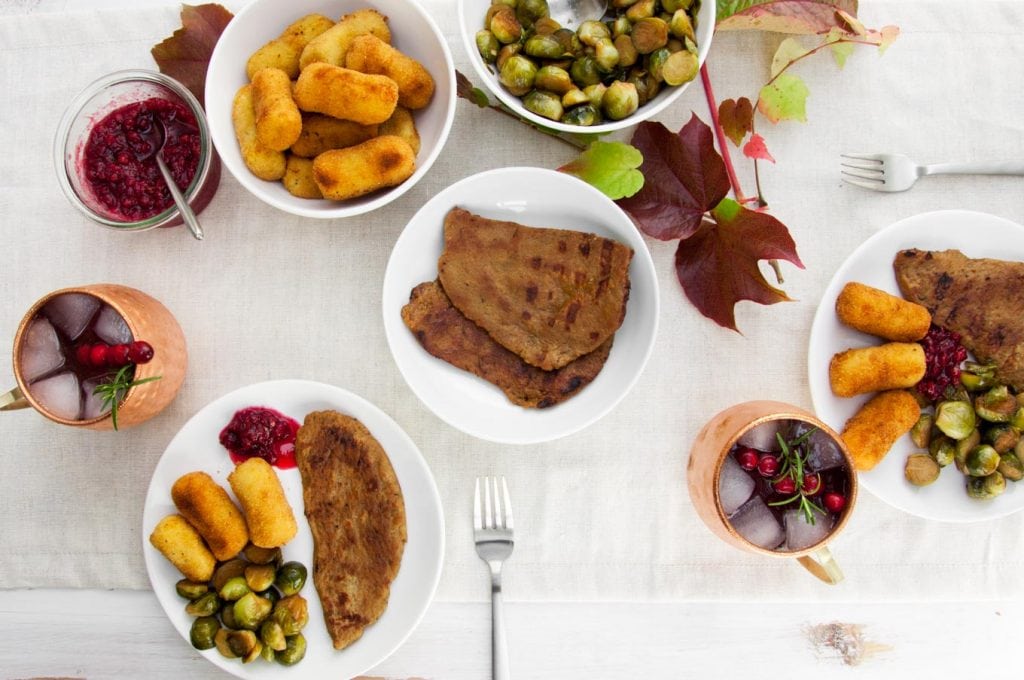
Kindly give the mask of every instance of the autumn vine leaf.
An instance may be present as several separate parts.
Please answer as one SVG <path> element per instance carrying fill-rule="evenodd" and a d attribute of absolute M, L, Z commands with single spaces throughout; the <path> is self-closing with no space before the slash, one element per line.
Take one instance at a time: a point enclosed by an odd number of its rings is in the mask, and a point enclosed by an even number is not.
<path fill-rule="evenodd" d="M 161 72 L 181 82 L 204 106 L 206 73 L 213 50 L 221 34 L 233 16 L 227 9 L 218 4 L 204 4 L 199 6 L 183 5 L 181 12 L 182 27 L 176 30 L 173 35 L 152 48 L 151 53 Z"/>
<path fill-rule="evenodd" d="M 836 12 L 841 11 L 853 16 L 857 14 L 858 0 L 717 0 L 717 15 L 716 30 L 759 30 L 792 34 L 818 34 L 828 32 L 836 23 Z"/>
<path fill-rule="evenodd" d="M 738 100 L 728 99 L 722 101 L 719 107 L 719 121 L 726 135 L 738 148 L 741 144 L 746 135 L 752 132 L 753 107 L 750 100 L 744 96 Z"/>
<path fill-rule="evenodd" d="M 610 198 L 617 199 L 632 196 L 638 192 L 644 184 L 644 175 L 637 169 L 643 161 L 642 153 L 635 147 L 621 142 L 595 141 L 575 160 L 557 169 L 577 177 L 597 188 Z"/>

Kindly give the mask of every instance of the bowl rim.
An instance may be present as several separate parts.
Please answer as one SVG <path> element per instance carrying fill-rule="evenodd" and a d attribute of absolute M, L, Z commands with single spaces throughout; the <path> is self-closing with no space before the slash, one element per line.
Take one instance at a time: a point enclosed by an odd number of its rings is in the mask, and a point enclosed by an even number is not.
<path fill-rule="evenodd" d="M 193 94 L 179 81 L 165 74 L 150 69 L 127 69 L 112 72 L 95 79 L 79 92 L 70 102 L 63 113 L 54 136 L 53 149 L 53 158 L 59 186 L 69 202 L 83 214 L 100 225 L 118 231 L 144 231 L 165 225 L 179 215 L 179 210 L 173 203 L 163 211 L 142 220 L 132 221 L 114 220 L 95 211 L 84 202 L 71 184 L 67 162 L 69 151 L 71 128 L 85 106 L 108 87 L 131 82 L 149 83 L 163 87 L 188 107 L 196 119 L 200 137 L 200 156 L 196 172 L 190 184 L 183 193 L 187 202 L 191 202 L 205 184 L 213 167 L 215 151 L 210 128 L 204 108 Z"/>
<path fill-rule="evenodd" d="M 464 49 L 477 75 L 483 82 L 488 91 L 518 116 L 540 127 L 561 132 L 590 135 L 607 133 L 625 129 L 656 116 L 679 99 L 684 91 L 698 78 L 670 89 L 664 89 L 655 98 L 624 119 L 591 126 L 570 125 L 542 117 L 527 110 L 523 107 L 521 98 L 513 96 L 496 82 L 496 78 L 481 58 L 475 44 L 475 31 L 470 30 L 466 13 L 467 0 L 457 0 L 459 28 Z M 716 4 L 711 0 L 702 0 L 698 15 L 703 21 L 698 22 L 697 33 L 699 40 L 697 45 L 699 68 L 703 66 L 709 52 L 715 29 Z"/>
<path fill-rule="evenodd" d="M 447 142 L 454 119 L 456 100 L 456 90 L 454 61 L 446 40 L 436 23 L 418 2 L 411 0 L 390 0 L 402 4 L 415 13 L 422 22 L 428 26 L 440 47 L 445 65 L 443 77 L 448 83 L 448 98 L 442 102 L 435 91 L 435 98 L 428 106 L 443 105 L 446 109 L 437 144 L 421 159 L 418 155 L 414 174 L 397 186 L 378 191 L 372 199 L 357 203 L 329 201 L 325 199 L 303 199 L 289 195 L 277 196 L 262 190 L 266 182 L 253 175 L 243 163 L 236 168 L 237 141 L 233 133 L 226 139 L 218 138 L 218 125 L 210 124 L 211 137 L 224 165 L 232 176 L 251 194 L 266 204 L 293 215 L 318 219 L 340 219 L 367 213 L 394 201 L 415 185 L 430 169 Z M 221 108 L 221 102 L 225 96 L 223 89 L 215 87 L 213 75 L 222 68 L 229 68 L 222 64 L 229 40 L 240 30 L 247 17 L 260 11 L 271 0 L 253 0 L 236 14 L 219 38 L 210 59 L 205 88 L 205 97 L 211 122 L 222 114 L 230 117 L 230 104 Z M 336 11 L 351 11 L 356 8 L 340 3 Z M 362 6 L 376 8 L 373 0 L 367 0 Z M 325 209 L 312 206 L 332 203 L 332 207 Z M 296 8 L 295 20 L 301 17 L 301 9 Z M 438 74 L 432 73 L 436 83 L 439 79 Z"/>

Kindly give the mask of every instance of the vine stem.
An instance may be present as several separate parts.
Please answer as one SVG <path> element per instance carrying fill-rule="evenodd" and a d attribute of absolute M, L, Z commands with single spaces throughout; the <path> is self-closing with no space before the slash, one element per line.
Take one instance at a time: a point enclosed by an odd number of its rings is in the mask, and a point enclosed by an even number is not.
<path fill-rule="evenodd" d="M 744 195 L 738 180 L 718 113 L 718 108 L 708 72 L 706 62 L 700 68 L 701 79 L 714 129 L 726 170 L 737 203 L 743 204 L 749 201 Z"/>

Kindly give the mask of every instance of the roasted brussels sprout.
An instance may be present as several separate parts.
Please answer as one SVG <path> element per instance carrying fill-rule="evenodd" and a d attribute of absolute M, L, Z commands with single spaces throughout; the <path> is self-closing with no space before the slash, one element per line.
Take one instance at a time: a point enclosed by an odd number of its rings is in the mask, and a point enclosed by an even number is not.
<path fill-rule="evenodd" d="M 276 564 L 280 563 L 282 554 L 280 547 L 272 548 L 264 548 L 250 543 L 242 550 L 242 555 L 250 562 L 254 564 Z"/>
<path fill-rule="evenodd" d="M 1021 431 L 1008 423 L 1004 423 L 991 426 L 985 430 L 984 439 L 994 447 L 998 453 L 1002 454 L 1013 449 L 1021 438 Z"/>
<path fill-rule="evenodd" d="M 597 109 L 593 105 L 588 103 L 574 107 L 563 114 L 562 122 L 575 125 L 584 126 L 589 126 L 594 125 L 600 122 L 600 115 Z"/>
<path fill-rule="evenodd" d="M 228 643 L 228 636 L 231 631 L 225 628 L 220 628 L 216 633 L 214 639 L 215 645 L 219 653 L 226 658 L 237 658 L 237 654 L 234 653 Z"/>
<path fill-rule="evenodd" d="M 277 662 L 287 666 L 293 665 L 301 661 L 305 654 L 306 650 L 306 640 L 302 634 L 295 634 L 286 638 L 286 648 L 275 653 L 275 658 Z"/>
<path fill-rule="evenodd" d="M 538 20 L 549 16 L 549 9 L 547 0 L 517 0 L 515 12 L 517 18 L 524 27 L 529 28 L 533 27 L 534 23 Z"/>
<path fill-rule="evenodd" d="M 537 72 L 534 83 L 536 88 L 561 95 L 563 95 L 573 90 L 579 90 L 575 86 L 570 75 L 565 69 L 555 66 L 548 65 L 540 68 Z"/>
<path fill-rule="evenodd" d="M 495 63 L 499 73 L 499 81 L 500 79 L 500 71 L 508 60 L 512 57 L 521 53 L 522 49 L 522 43 L 515 43 L 513 44 L 505 45 L 499 50 L 496 62 Z"/>
<path fill-rule="evenodd" d="M 630 21 L 636 22 L 646 18 L 654 17 L 657 7 L 657 0 L 639 0 L 634 3 L 626 10 L 625 15 Z"/>
<path fill-rule="evenodd" d="M 216 616 L 211 615 L 197 618 L 193 623 L 190 630 L 190 639 L 191 643 L 196 649 L 203 650 L 212 649 L 215 645 L 215 636 L 220 629 L 220 625 Z"/>
<path fill-rule="evenodd" d="M 535 21 L 533 28 L 534 34 L 548 35 L 554 33 L 562 28 L 559 22 L 549 16 L 545 16 Z"/>
<path fill-rule="evenodd" d="M 967 492 L 970 497 L 983 500 L 991 499 L 1001 494 L 1005 489 L 1005 480 L 999 472 L 994 472 L 984 477 L 970 477 L 967 481 Z"/>
<path fill-rule="evenodd" d="M 503 44 L 508 44 L 517 42 L 521 39 L 523 32 L 522 26 L 516 15 L 515 11 L 511 7 L 503 6 L 495 12 L 489 22 L 488 27 L 496 39 Z"/>
<path fill-rule="evenodd" d="M 633 84 L 637 91 L 640 105 L 642 106 L 656 96 L 661 85 L 649 75 L 645 70 L 639 69 L 634 67 L 629 74 L 626 82 Z"/>
<path fill-rule="evenodd" d="M 569 108 L 581 104 L 590 103 L 590 98 L 583 91 L 574 87 L 562 95 L 562 104 L 564 108 Z"/>
<path fill-rule="evenodd" d="M 687 12 L 681 9 L 674 12 L 669 23 L 669 29 L 671 34 L 679 39 L 687 38 L 692 41 L 696 40 L 693 24 Z"/>
<path fill-rule="evenodd" d="M 268 588 L 262 591 L 256 592 L 259 596 L 269 600 L 274 606 L 280 600 L 282 596 L 276 588 L 272 587 L 268 587 Z"/>
<path fill-rule="evenodd" d="M 215 570 L 211 580 L 211 584 L 214 590 L 219 591 L 225 584 L 230 579 L 237 576 L 243 576 L 247 563 L 244 559 L 235 558 L 221 564 Z"/>
<path fill-rule="evenodd" d="M 566 52 L 564 48 L 557 38 L 552 35 L 533 35 L 525 41 L 523 48 L 523 52 L 527 55 L 534 57 L 546 59 L 558 59 L 565 56 Z"/>
<path fill-rule="evenodd" d="M 632 29 L 632 22 L 624 15 L 619 15 L 613 22 L 611 28 L 611 32 L 613 39 L 624 35 L 628 36 Z"/>
<path fill-rule="evenodd" d="M 608 26 L 600 21 L 594 20 L 587 20 L 582 23 L 576 31 L 580 41 L 584 44 L 592 47 L 596 46 L 597 42 L 603 39 L 609 39 L 612 37 Z"/>
<path fill-rule="evenodd" d="M 233 629 L 240 628 L 234 618 L 234 602 L 226 602 L 220 609 L 219 613 L 221 622 L 228 628 Z"/>
<path fill-rule="evenodd" d="M 533 90 L 526 95 L 523 99 L 523 105 L 525 109 L 545 118 L 556 121 L 561 119 L 564 110 L 561 102 L 561 98 L 556 94 L 539 90 Z"/>
<path fill-rule="evenodd" d="M 1007 452 L 1000 455 L 1000 462 L 996 470 L 1007 479 L 1014 482 L 1019 481 L 1024 477 L 1024 466 L 1018 456 L 1013 452 Z"/>
<path fill-rule="evenodd" d="M 181 579 L 176 584 L 176 592 L 181 597 L 190 600 L 194 600 L 200 597 L 209 591 L 209 586 L 205 583 L 191 581 L 187 579 Z"/>
<path fill-rule="evenodd" d="M 257 592 L 263 591 L 270 587 L 274 583 L 276 572 L 274 565 L 268 564 L 262 565 L 252 564 L 246 567 L 244 574 L 244 579 L 250 590 Z"/>
<path fill-rule="evenodd" d="M 300 595 L 295 594 L 281 599 L 274 607 L 270 618 L 280 624 L 285 635 L 290 636 L 296 634 L 304 628 L 309 618 L 307 601 Z"/>
<path fill-rule="evenodd" d="M 260 653 L 260 657 L 266 661 L 272 663 L 276 660 L 275 657 L 275 650 L 268 646 L 267 644 L 263 643 L 261 647 Z"/>
<path fill-rule="evenodd" d="M 271 620 L 267 620 L 262 623 L 260 629 L 260 639 L 264 645 L 276 651 L 280 651 L 286 649 L 286 640 L 281 625 L 275 621 Z"/>
<path fill-rule="evenodd" d="M 665 46 L 652 52 L 646 56 L 645 60 L 647 71 L 653 79 L 659 82 L 663 81 L 662 69 L 664 64 L 671 54 Z"/>
<path fill-rule="evenodd" d="M 942 401 L 936 406 L 935 424 L 942 433 L 953 439 L 959 440 L 969 435 L 974 428 L 976 423 L 975 412 L 969 403 L 953 400 L 955 401 Z"/>
<path fill-rule="evenodd" d="M 699 63 L 697 55 L 687 50 L 672 52 L 662 67 L 662 76 L 665 83 L 671 86 L 681 85 L 694 79 L 699 71 Z"/>
<path fill-rule="evenodd" d="M 587 96 L 592 106 L 599 111 L 604 94 L 608 87 L 602 83 L 597 83 L 583 88 L 583 91 Z"/>
<path fill-rule="evenodd" d="M 536 65 L 527 57 L 520 55 L 515 55 L 508 59 L 501 68 L 499 79 L 509 92 L 517 96 L 523 96 L 533 88 L 537 70 Z"/>
<path fill-rule="evenodd" d="M 634 45 L 628 34 L 624 34 L 616 37 L 612 42 L 618 52 L 619 57 L 618 66 L 625 68 L 633 66 L 638 61 L 638 54 Z"/>
<path fill-rule="evenodd" d="M 563 28 L 556 31 L 553 35 L 559 41 L 563 48 L 565 54 L 578 55 L 583 49 L 583 45 L 576 33 L 569 29 Z"/>
<path fill-rule="evenodd" d="M 936 480 L 940 473 L 941 469 L 939 465 L 931 455 L 919 453 L 909 455 L 905 465 L 905 477 L 907 481 L 916 486 L 924 486 L 930 484 Z"/>
<path fill-rule="evenodd" d="M 668 24 L 661 19 L 656 17 L 642 18 L 634 24 L 630 36 L 638 54 L 648 54 L 661 47 L 667 46 L 669 32 Z"/>
<path fill-rule="evenodd" d="M 960 471 L 965 473 L 966 458 L 969 452 L 981 443 L 981 436 L 979 430 L 975 429 L 970 432 L 967 437 L 956 442 L 956 447 L 955 460 L 956 466 Z"/>
<path fill-rule="evenodd" d="M 490 30 L 482 29 L 475 34 L 475 42 L 479 53 L 482 59 L 487 63 L 494 63 L 497 58 L 498 52 L 501 48 L 501 44 Z"/>
<path fill-rule="evenodd" d="M 917 421 L 912 427 L 910 431 L 910 436 L 915 446 L 924 449 L 928 447 L 931 440 L 932 429 L 934 424 L 934 416 L 930 413 L 922 413 Z"/>
<path fill-rule="evenodd" d="M 689 10 L 693 4 L 693 0 L 661 0 L 662 7 L 666 12 L 673 13 L 681 9 L 684 10 Z"/>
<path fill-rule="evenodd" d="M 941 436 L 933 439 L 928 447 L 930 455 L 940 467 L 945 467 L 954 461 L 956 452 L 955 444 L 951 439 L 945 436 Z"/>
<path fill-rule="evenodd" d="M 1024 406 L 1018 405 L 1019 406 L 1009 420 L 1009 424 L 1021 431 L 1024 431 Z M 1020 395 L 1018 395 L 1018 404 Z"/>
<path fill-rule="evenodd" d="M 987 421 L 1000 423 L 1008 422 L 1017 410 L 1017 403 L 1015 397 L 1010 394 L 1006 385 L 998 385 L 975 399 L 974 406 L 977 416 Z"/>
<path fill-rule="evenodd" d="M 189 614 L 198 617 L 210 616 L 216 613 L 221 606 L 221 602 L 216 593 L 208 592 L 186 605 L 185 611 Z"/>
<path fill-rule="evenodd" d="M 221 598 L 228 601 L 236 601 L 251 591 L 247 583 L 245 575 L 241 575 L 229 579 L 218 592 Z"/>
<path fill-rule="evenodd" d="M 298 593 L 304 587 L 307 577 L 307 570 L 305 566 L 299 562 L 295 561 L 290 561 L 283 564 L 278 570 L 274 583 L 283 595 L 288 596 Z"/>
<path fill-rule="evenodd" d="M 995 380 L 994 375 L 982 373 L 977 373 L 967 370 L 961 371 L 960 380 L 962 386 L 971 391 L 977 391 L 988 388 L 995 384 Z"/>
<path fill-rule="evenodd" d="M 594 47 L 594 58 L 599 70 L 604 73 L 611 73 L 619 64 L 619 52 L 609 37 L 598 41 Z"/>
<path fill-rule="evenodd" d="M 232 653 L 237 657 L 241 658 L 243 663 L 249 663 L 259 657 L 262 645 L 252 630 L 239 630 L 237 631 L 232 631 L 227 634 L 227 644 Z"/>
<path fill-rule="evenodd" d="M 631 83 L 620 81 L 614 81 L 608 88 L 602 98 L 602 109 L 605 116 L 612 120 L 621 120 L 631 115 L 637 110 L 639 103 L 637 88 Z"/>
<path fill-rule="evenodd" d="M 252 631 L 258 630 L 263 621 L 270 615 L 274 605 L 267 599 L 261 597 L 250 591 L 235 602 L 233 610 L 235 622 L 238 627 Z"/>
<path fill-rule="evenodd" d="M 573 80 L 579 87 L 584 88 L 601 82 L 601 77 L 596 60 L 590 55 L 585 55 L 574 60 L 570 68 L 570 73 Z"/>
<path fill-rule="evenodd" d="M 984 477 L 995 471 L 999 464 L 1000 460 L 1000 456 L 993 447 L 986 445 L 979 445 L 969 452 L 965 461 L 965 471 L 969 476 L 976 477 Z"/>

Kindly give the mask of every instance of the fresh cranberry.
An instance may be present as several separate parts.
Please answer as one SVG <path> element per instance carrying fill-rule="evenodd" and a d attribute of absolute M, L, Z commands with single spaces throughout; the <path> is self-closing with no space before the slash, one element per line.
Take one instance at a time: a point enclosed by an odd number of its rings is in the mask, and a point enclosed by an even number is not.
<path fill-rule="evenodd" d="M 923 339 L 919 341 L 925 353 L 926 365 L 925 377 L 917 384 L 917 391 L 933 402 L 942 399 L 947 389 L 958 384 L 960 372 L 959 364 L 967 358 L 967 349 L 960 343 L 961 337 L 957 333 L 933 324 Z"/>
<path fill-rule="evenodd" d="M 846 504 L 846 500 L 845 496 L 837 492 L 828 492 L 823 495 L 822 501 L 825 507 L 829 512 L 838 513 L 842 511 Z"/>
<path fill-rule="evenodd" d="M 773 482 L 772 485 L 776 492 L 780 494 L 787 495 L 793 494 L 796 489 L 796 481 L 791 477 L 787 476 Z"/>
<path fill-rule="evenodd" d="M 748 447 L 742 447 L 737 454 L 737 461 L 744 470 L 750 471 L 756 468 L 758 464 L 759 458 L 758 454 L 755 450 Z"/>
<path fill-rule="evenodd" d="M 219 441 L 232 455 L 232 459 L 238 462 L 250 457 L 260 457 L 272 465 L 279 464 L 281 459 L 290 457 L 294 450 L 295 437 L 299 426 L 296 421 L 272 409 L 261 407 L 249 407 L 236 412 L 229 423 L 220 433 Z"/>
<path fill-rule="evenodd" d="M 806 473 L 803 478 L 803 483 L 801 487 L 801 492 L 805 495 L 811 496 L 816 494 L 820 490 L 821 484 L 820 477 L 814 473 Z"/>
<path fill-rule="evenodd" d="M 78 363 L 84 366 L 91 366 L 91 345 L 87 343 L 81 343 L 75 349 L 75 357 Z"/>
<path fill-rule="evenodd" d="M 108 365 L 108 361 L 109 349 L 107 345 L 102 343 L 97 343 L 91 347 L 90 354 L 90 359 L 89 363 L 93 366 L 98 367 L 103 367 Z"/>
<path fill-rule="evenodd" d="M 108 363 L 114 367 L 121 367 L 133 363 L 130 357 L 129 345 L 125 344 L 117 344 L 110 347 L 108 354 Z"/>
<path fill-rule="evenodd" d="M 151 345 L 145 341 L 133 341 L 128 347 L 128 355 L 132 363 L 141 364 L 149 362 L 154 357 L 154 351 Z"/>
<path fill-rule="evenodd" d="M 757 464 L 757 469 L 760 475 L 764 477 L 770 477 L 777 473 L 779 466 L 779 462 L 778 457 L 772 454 L 763 454 L 760 458 Z"/>

